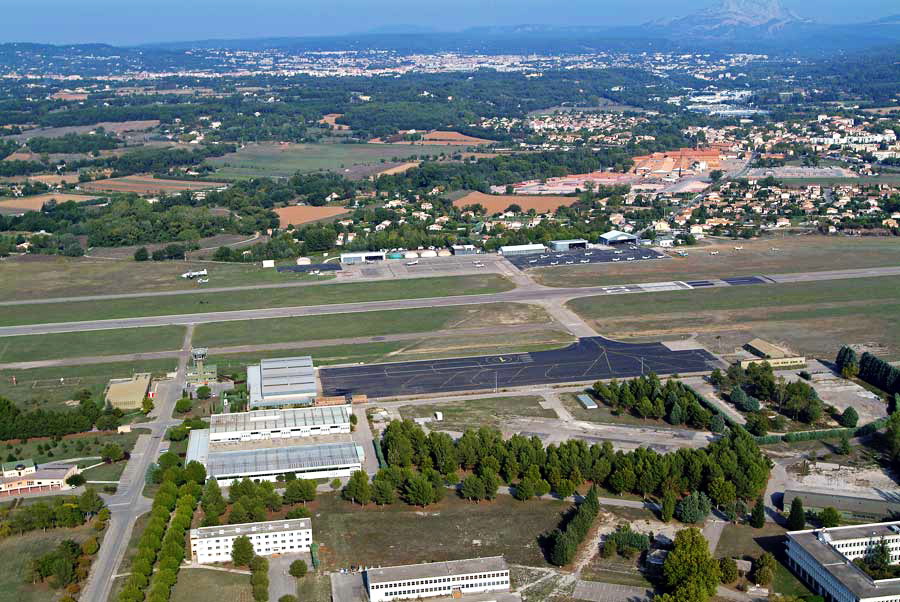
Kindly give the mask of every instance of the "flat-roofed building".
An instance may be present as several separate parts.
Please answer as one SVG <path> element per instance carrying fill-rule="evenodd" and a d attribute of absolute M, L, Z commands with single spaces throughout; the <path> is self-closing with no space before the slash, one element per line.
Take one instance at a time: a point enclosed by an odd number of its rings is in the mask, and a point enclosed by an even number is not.
<path fill-rule="evenodd" d="M 510 256 L 542 253 L 546 251 L 546 247 L 541 244 L 526 244 L 522 245 L 506 245 L 500 247 L 500 253 L 504 256 Z"/>
<path fill-rule="evenodd" d="M 845 493 L 839 494 L 832 491 L 799 490 L 785 489 L 783 500 L 783 508 L 789 508 L 794 498 L 800 498 L 806 511 L 819 512 L 828 506 L 834 508 L 850 521 L 879 521 L 891 517 L 900 516 L 900 493 L 881 491 L 876 494 L 869 495 Z"/>
<path fill-rule="evenodd" d="M 302 406 L 313 405 L 318 390 L 317 379 L 311 356 L 283 358 L 261 360 L 259 365 L 247 366 L 247 379 L 250 409 L 273 407 Z"/>
<path fill-rule="evenodd" d="M 370 569 L 365 572 L 364 579 L 370 602 L 383 602 L 391 600 L 455 596 L 500 591 L 510 591 L 509 567 L 502 556 L 491 557 Z"/>
<path fill-rule="evenodd" d="M 210 443 L 316 436 L 351 433 L 350 417 L 352 413 L 351 405 L 319 406 L 301 408 L 260 410 L 239 413 L 217 414 L 210 416 Z"/>
<path fill-rule="evenodd" d="M 831 602 L 894 602 L 900 600 L 900 579 L 873 579 L 854 564 L 852 560 L 865 557 L 883 540 L 889 549 L 892 566 L 900 563 L 900 522 L 884 522 L 852 526 L 788 532 L 786 545 L 788 562 L 791 569 L 802 578 L 811 590 Z"/>
<path fill-rule="evenodd" d="M 208 475 L 226 486 L 237 480 L 246 478 L 275 481 L 280 474 L 293 473 L 299 478 L 311 479 L 345 477 L 360 469 L 365 458 L 363 449 L 347 437 L 347 441 L 327 442 L 318 442 L 302 445 L 288 445 L 279 447 L 268 445 L 266 441 L 257 441 L 252 443 L 255 447 L 247 447 L 250 443 L 211 443 L 209 429 L 197 429 L 190 432 L 186 462 L 196 460 L 205 466 Z"/>
<path fill-rule="evenodd" d="M 343 264 L 360 264 L 378 261 L 384 261 L 386 258 L 386 253 L 382 252 L 353 252 L 351 253 L 342 253 L 340 256 L 340 262 Z"/>
<path fill-rule="evenodd" d="M 130 410 L 141 409 L 144 400 L 148 393 L 151 383 L 151 373 L 138 373 L 127 379 L 118 379 L 110 380 L 105 393 L 105 400 L 115 408 L 126 410 Z"/>
<path fill-rule="evenodd" d="M 0 497 L 56 491 L 71 488 L 66 483 L 66 479 L 78 473 L 77 464 L 70 464 L 52 463 L 39 466 L 30 460 L 13 461 L 2 464 L 2 476 L 0 476 Z"/>
<path fill-rule="evenodd" d="M 238 537 L 245 536 L 250 540 L 256 555 L 265 556 L 309 551 L 312 541 L 311 519 L 307 518 L 301 519 L 287 519 L 272 521 L 196 528 L 190 530 L 190 538 L 191 556 L 194 561 L 201 564 L 208 564 L 220 562 L 230 562 L 234 541 Z"/>

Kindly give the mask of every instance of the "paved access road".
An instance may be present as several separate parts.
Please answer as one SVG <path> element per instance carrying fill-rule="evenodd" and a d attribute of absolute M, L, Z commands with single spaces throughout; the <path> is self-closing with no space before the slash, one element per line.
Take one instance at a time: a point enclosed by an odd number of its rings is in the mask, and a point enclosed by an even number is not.
<path fill-rule="evenodd" d="M 717 360 L 705 350 L 672 351 L 660 343 L 634 344 L 613 341 L 600 337 L 583 338 L 564 349 L 528 353 L 367 365 L 319 369 L 324 395 L 365 394 L 371 397 L 391 397 L 396 396 L 574 382 L 633 377 L 651 372 L 659 374 L 706 372 L 717 366 Z"/>
<path fill-rule="evenodd" d="M 81 596 L 82 601 L 105 602 L 109 597 L 113 581 L 128 545 L 136 519 L 151 509 L 152 501 L 142 495 L 145 484 L 145 476 L 150 465 L 155 462 L 159 454 L 160 445 L 167 429 L 182 422 L 171 418 L 176 401 L 180 398 L 185 382 L 185 373 L 193 330 L 189 328 L 185 337 L 176 378 L 158 385 L 155 400 L 156 406 L 148 423 L 141 423 L 138 427 L 150 429 L 151 434 L 140 436 L 120 480 L 116 494 L 103 497 L 112 515 L 97 557 L 93 565 Z"/>
<path fill-rule="evenodd" d="M 223 312 L 214 312 L 87 321 L 0 327 L 0 336 L 32 335 L 153 326 L 197 324 L 228 321 L 366 312 L 370 311 L 470 305 L 497 302 L 532 302 L 544 300 L 569 300 L 582 297 L 623 294 L 637 294 L 667 291 L 688 290 L 694 288 L 684 282 L 675 281 L 639 284 L 574 288 L 554 288 L 532 285 L 501 293 L 416 299 L 403 299 L 380 301 L 293 307 L 249 309 Z M 836 280 L 900 275 L 900 266 L 876 268 L 756 276 L 759 283 L 748 283 L 754 285 Z M 713 286 L 728 286 L 727 280 L 710 280 Z M 740 278 L 741 284 L 745 284 L 746 278 Z"/>

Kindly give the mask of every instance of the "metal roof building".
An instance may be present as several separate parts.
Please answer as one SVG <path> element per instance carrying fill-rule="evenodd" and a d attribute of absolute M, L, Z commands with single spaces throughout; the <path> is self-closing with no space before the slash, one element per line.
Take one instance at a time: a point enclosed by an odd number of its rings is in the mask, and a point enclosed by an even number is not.
<path fill-rule="evenodd" d="M 247 375 L 250 409 L 299 405 L 311 405 L 319 390 L 311 356 L 261 360 L 260 365 L 248 366 Z"/>
<path fill-rule="evenodd" d="M 789 508 L 794 498 L 799 497 L 803 503 L 805 510 L 820 511 L 827 507 L 833 507 L 847 518 L 855 521 L 866 520 L 881 520 L 885 518 L 900 515 L 900 493 L 881 491 L 881 497 L 859 495 L 839 494 L 830 491 L 798 490 L 786 489 L 784 493 L 783 504 L 785 508 Z"/>
<path fill-rule="evenodd" d="M 264 439 L 315 436 L 321 435 L 347 433 L 351 433 L 350 418 L 353 409 L 349 405 L 319 406 L 301 408 L 256 410 L 248 412 L 210 415 L 210 442 L 245 441 Z"/>
<path fill-rule="evenodd" d="M 637 243 L 637 237 L 627 233 L 616 230 L 612 230 L 600 236 L 601 242 L 608 245 L 612 245 L 630 243 Z"/>
<path fill-rule="evenodd" d="M 349 476 L 354 470 L 360 470 L 365 456 L 362 448 L 351 441 L 282 447 L 263 447 L 255 449 L 228 449 L 227 445 L 210 444 L 210 429 L 191 430 L 186 459 L 186 463 L 195 460 L 204 465 L 208 475 L 215 478 L 224 485 L 246 477 L 274 481 L 280 474 L 293 473 L 302 478 L 313 479 Z"/>
<path fill-rule="evenodd" d="M 542 253 L 546 251 L 546 247 L 541 244 L 526 244 L 524 245 L 506 245 L 500 247 L 500 253 L 504 256 L 508 256 L 529 254 Z"/>
<path fill-rule="evenodd" d="M 565 252 L 574 249 L 586 249 L 588 245 L 588 241 L 584 239 L 571 239 L 565 240 L 550 241 L 549 244 L 550 249 L 557 252 Z"/>

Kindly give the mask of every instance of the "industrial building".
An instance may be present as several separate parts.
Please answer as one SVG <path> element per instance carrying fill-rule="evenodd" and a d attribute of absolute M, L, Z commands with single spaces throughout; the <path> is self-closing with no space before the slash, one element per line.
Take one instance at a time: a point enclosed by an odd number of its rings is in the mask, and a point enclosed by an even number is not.
<path fill-rule="evenodd" d="M 756 338 L 745 345 L 745 349 L 757 357 L 759 359 L 751 359 L 743 360 L 739 363 L 742 368 L 746 368 L 750 365 L 757 363 L 766 362 L 776 369 L 789 368 L 798 368 L 806 366 L 806 358 L 801 356 L 796 355 L 778 346 L 772 344 L 762 339 Z"/>
<path fill-rule="evenodd" d="M 607 245 L 612 246 L 623 244 L 635 244 L 639 241 L 636 236 L 616 230 L 612 230 L 600 236 L 600 242 Z"/>
<path fill-rule="evenodd" d="M 287 519 L 272 521 L 196 528 L 190 530 L 190 539 L 191 557 L 193 561 L 202 564 L 221 562 L 230 562 L 234 540 L 238 537 L 245 536 L 250 540 L 256 555 L 262 556 L 309 551 L 312 541 L 311 519 L 307 518 L 301 519 Z"/>
<path fill-rule="evenodd" d="M 134 410 L 141 409 L 144 400 L 148 394 L 151 383 L 151 373 L 138 373 L 127 379 L 114 379 L 109 381 L 104 395 L 105 401 L 115 408 L 126 410 Z"/>
<path fill-rule="evenodd" d="M 837 494 L 833 492 L 803 490 L 803 491 L 787 489 L 784 493 L 783 504 L 784 508 L 789 508 L 794 498 L 800 498 L 806 511 L 819 512 L 828 506 L 834 508 L 850 521 L 878 521 L 900 515 L 900 494 L 883 492 L 881 497 L 857 495 Z"/>
<path fill-rule="evenodd" d="M 316 373 L 310 356 L 283 358 L 262 360 L 259 365 L 247 366 L 247 382 L 249 393 L 249 405 L 250 409 L 312 405 L 318 392 Z"/>
<path fill-rule="evenodd" d="M 360 252 L 342 253 L 340 256 L 340 262 L 343 264 L 361 264 L 376 261 L 384 261 L 386 258 L 386 253 L 378 251 L 371 251 L 367 252 Z"/>
<path fill-rule="evenodd" d="M 216 479 L 225 487 L 234 481 L 246 478 L 275 481 L 280 474 L 293 473 L 299 478 L 310 479 L 348 477 L 355 471 L 361 469 L 365 456 L 362 448 L 350 440 L 332 441 L 317 441 L 302 445 L 287 445 L 283 447 L 274 447 L 268 441 L 216 443 L 210 441 L 210 429 L 191 430 L 185 462 L 197 461 L 204 465 L 208 476 Z"/>
<path fill-rule="evenodd" d="M 570 240 L 549 241 L 549 247 L 552 251 L 559 252 L 566 252 L 577 249 L 588 249 L 588 241 L 583 239 L 574 239 Z"/>
<path fill-rule="evenodd" d="M 884 541 L 888 545 L 892 565 L 900 564 L 900 522 L 885 522 L 852 526 L 788 532 L 786 547 L 789 567 L 806 583 L 810 590 L 831 602 L 890 602 L 900 600 L 900 579 L 874 580 L 853 564 L 853 560 L 867 556 L 878 542 Z"/>
<path fill-rule="evenodd" d="M 351 430 L 350 417 L 352 410 L 350 405 L 331 406 L 284 409 L 260 410 L 246 412 L 210 415 L 210 443 L 245 441 L 341 434 L 349 434 Z"/>
<path fill-rule="evenodd" d="M 510 590 L 509 568 L 503 556 L 492 557 L 371 569 L 365 572 L 364 581 L 371 602 L 384 602 L 393 600 L 448 596 L 457 598 L 463 595 Z"/>
<path fill-rule="evenodd" d="M 507 257 L 511 256 L 543 253 L 546 251 L 546 247 L 541 244 L 526 244 L 522 245 L 506 245 L 500 247 L 500 254 Z"/>
<path fill-rule="evenodd" d="M 66 483 L 66 479 L 79 472 L 76 464 L 64 464 L 54 463 L 38 466 L 31 459 L 4 463 L 0 467 L 2 474 L 0 478 L 0 497 L 57 491 L 70 488 Z"/>

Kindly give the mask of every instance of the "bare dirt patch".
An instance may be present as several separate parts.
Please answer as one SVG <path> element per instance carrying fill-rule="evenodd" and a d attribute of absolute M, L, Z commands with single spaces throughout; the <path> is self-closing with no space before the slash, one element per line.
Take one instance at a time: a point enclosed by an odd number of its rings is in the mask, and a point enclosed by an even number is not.
<path fill-rule="evenodd" d="M 539 213 L 552 211 L 561 206 L 570 206 L 577 202 L 577 197 L 551 196 L 491 195 L 479 192 L 471 192 L 453 202 L 454 206 L 462 208 L 469 205 L 480 204 L 490 213 L 498 213 L 503 211 L 513 204 L 518 205 L 524 212 L 533 209 Z"/>
<path fill-rule="evenodd" d="M 131 192 L 139 194 L 148 194 L 171 193 L 201 190 L 226 186 L 226 183 L 214 182 L 158 179 L 150 175 L 135 175 L 95 181 L 81 184 L 82 189 L 92 191 L 123 192 Z"/>
<path fill-rule="evenodd" d="M 26 197 L 0 200 L 0 209 L 16 209 L 36 211 L 40 211 L 44 204 L 51 200 L 55 200 L 58 203 L 73 201 L 77 203 L 95 200 L 97 196 L 89 196 L 65 193 L 48 193 Z"/>

